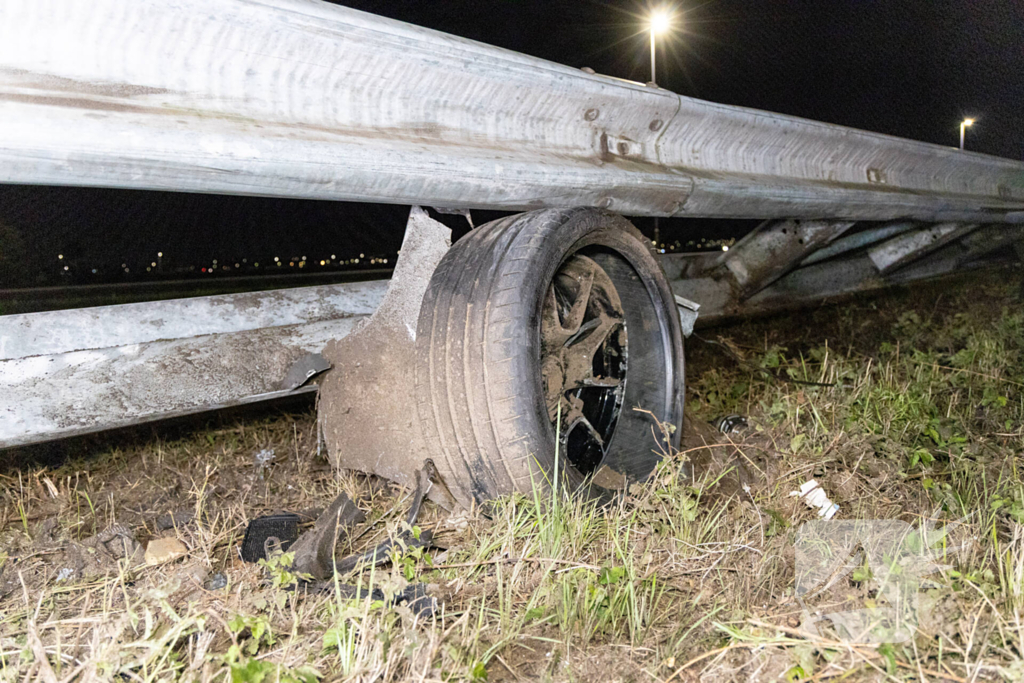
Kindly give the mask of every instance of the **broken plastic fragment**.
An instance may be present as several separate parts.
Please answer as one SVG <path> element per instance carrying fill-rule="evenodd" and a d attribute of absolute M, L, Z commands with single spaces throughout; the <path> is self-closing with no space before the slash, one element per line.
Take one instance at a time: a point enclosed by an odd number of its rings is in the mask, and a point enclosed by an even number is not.
<path fill-rule="evenodd" d="M 266 551 L 268 539 L 274 539 L 282 551 L 286 551 L 298 537 L 299 515 L 284 512 L 255 518 L 249 523 L 245 533 L 240 551 L 240 555 L 243 561 L 253 563 L 267 558 Z"/>
<path fill-rule="evenodd" d="M 731 434 L 738 433 L 749 427 L 749 423 L 745 417 L 737 414 L 733 414 L 724 416 L 713 421 L 714 427 L 724 434 Z"/>
<path fill-rule="evenodd" d="M 817 509 L 817 515 L 825 520 L 831 520 L 840 509 L 838 504 L 833 503 L 825 492 L 813 478 L 802 485 L 799 491 L 793 491 L 789 494 L 791 498 L 795 496 L 802 498 L 807 506 L 813 509 Z"/>

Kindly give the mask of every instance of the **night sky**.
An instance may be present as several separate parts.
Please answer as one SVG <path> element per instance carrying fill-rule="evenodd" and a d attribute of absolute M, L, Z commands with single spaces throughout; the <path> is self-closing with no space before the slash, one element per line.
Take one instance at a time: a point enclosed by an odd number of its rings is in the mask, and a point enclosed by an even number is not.
<path fill-rule="evenodd" d="M 790 114 L 950 146 L 958 145 L 959 123 L 965 116 L 978 119 L 966 138 L 968 149 L 1024 160 L 1024 0 L 688 0 L 675 5 L 681 24 L 659 55 L 659 84 L 675 92 L 703 99 Z M 0 285 L 60 283 L 55 253 L 69 253 L 86 273 L 96 266 L 100 277 L 114 282 L 123 261 L 142 265 L 160 250 L 175 264 L 308 255 L 313 260 L 324 254 L 393 253 L 400 243 L 405 208 L 336 203 L 124 191 L 0 186 Z M 589 66 L 600 73 L 642 81 L 650 80 L 648 44 L 640 22 L 648 5 L 631 1 L 451 0 L 347 0 L 341 4 L 577 67 Z M 673 238 L 692 234 L 696 229 L 678 221 L 667 226 Z M 17 250 L 21 273 L 9 265 Z"/>

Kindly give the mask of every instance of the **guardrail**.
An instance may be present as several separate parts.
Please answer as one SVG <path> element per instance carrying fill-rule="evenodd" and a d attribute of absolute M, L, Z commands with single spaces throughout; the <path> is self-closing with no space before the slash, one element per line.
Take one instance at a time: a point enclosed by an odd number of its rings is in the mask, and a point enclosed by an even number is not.
<path fill-rule="evenodd" d="M 175 0 L 5 0 L 0 15 L 0 182 L 72 185 L 416 204 L 457 210 L 598 207 L 623 215 L 758 218 L 768 221 L 723 256 L 666 261 L 677 293 L 700 304 L 703 321 L 784 308 L 1015 257 L 1024 218 L 1024 163 L 775 114 L 687 98 L 653 87 L 601 76 L 334 5 L 304 0 Z M 295 362 L 355 330 L 384 300 L 386 281 L 0 317 L 0 446 L 10 446 L 272 397 L 294 389 L 284 384 Z M 443 240 L 424 218 L 432 243 L 422 263 L 398 260 L 421 295 L 437 261 Z M 395 291 L 393 306 L 413 337 L 419 302 Z"/>
<path fill-rule="evenodd" d="M 1024 165 L 1018 162 L 781 115 L 697 100 L 652 87 L 598 75 L 338 6 L 305 0 L 178 0 L 172 3 L 131 0 L 5 0 L 0 11 L 0 182 L 116 187 L 380 202 L 474 209 L 528 210 L 546 207 L 597 206 L 625 215 L 878 220 L 909 218 L 926 221 L 1024 221 Z"/>

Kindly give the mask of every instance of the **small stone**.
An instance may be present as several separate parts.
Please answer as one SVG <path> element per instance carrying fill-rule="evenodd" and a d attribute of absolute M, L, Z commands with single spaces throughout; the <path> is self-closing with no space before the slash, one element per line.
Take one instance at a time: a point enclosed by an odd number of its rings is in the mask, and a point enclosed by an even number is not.
<path fill-rule="evenodd" d="M 177 559 L 187 554 L 187 548 L 177 538 L 171 537 L 155 538 L 150 541 L 146 548 L 145 555 L 145 563 L 152 566 L 163 564 Z"/>
<path fill-rule="evenodd" d="M 194 510 L 181 510 L 179 511 L 166 513 L 159 516 L 156 521 L 156 526 L 160 531 L 164 531 L 187 524 L 194 519 L 195 515 Z"/>
<path fill-rule="evenodd" d="M 218 572 L 209 577 L 206 583 L 206 589 L 212 591 L 224 589 L 228 584 L 228 580 L 226 574 L 222 572 Z"/>

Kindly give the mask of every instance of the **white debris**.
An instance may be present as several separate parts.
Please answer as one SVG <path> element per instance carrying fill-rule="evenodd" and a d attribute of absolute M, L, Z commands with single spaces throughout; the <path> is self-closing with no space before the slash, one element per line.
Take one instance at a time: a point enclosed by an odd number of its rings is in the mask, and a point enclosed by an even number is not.
<path fill-rule="evenodd" d="M 275 457 L 275 453 L 274 449 L 264 449 L 255 454 L 254 458 L 258 467 L 263 468 L 268 467 Z"/>
<path fill-rule="evenodd" d="M 65 567 L 60 570 L 56 579 L 59 582 L 65 582 L 71 579 L 75 572 L 73 568 L 69 567 Z"/>
<path fill-rule="evenodd" d="M 801 486 L 799 491 L 792 491 L 789 495 L 792 497 L 797 496 L 803 499 L 806 505 L 812 509 L 818 509 L 818 516 L 826 520 L 832 519 L 839 510 L 839 506 L 831 501 L 825 492 L 814 479 L 808 481 Z"/>

